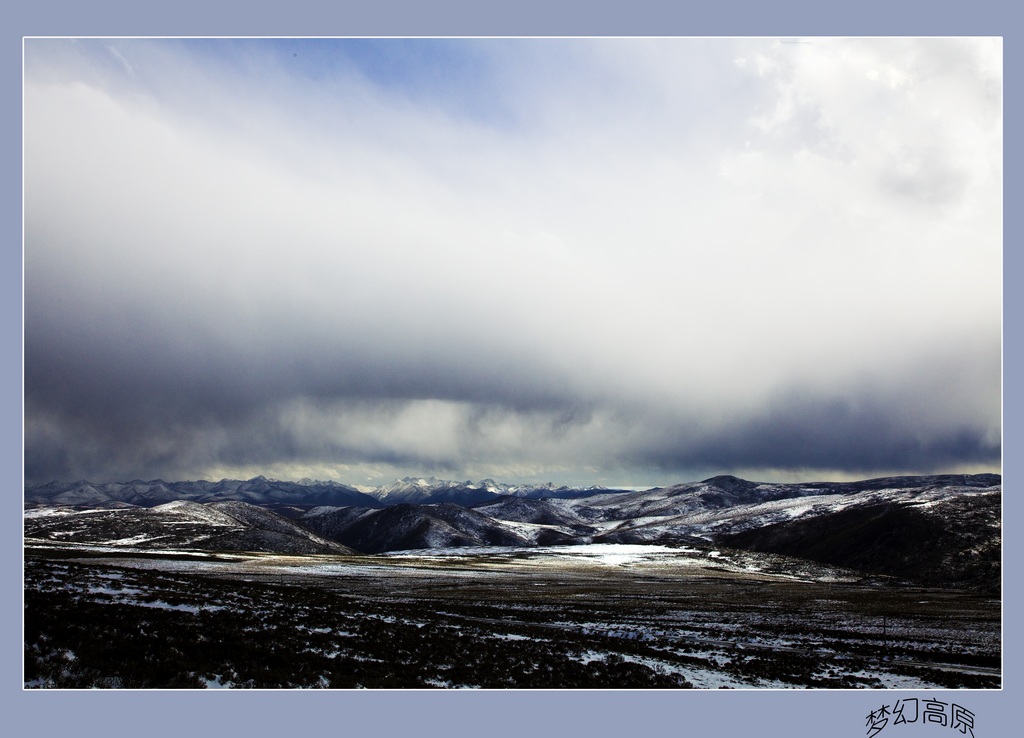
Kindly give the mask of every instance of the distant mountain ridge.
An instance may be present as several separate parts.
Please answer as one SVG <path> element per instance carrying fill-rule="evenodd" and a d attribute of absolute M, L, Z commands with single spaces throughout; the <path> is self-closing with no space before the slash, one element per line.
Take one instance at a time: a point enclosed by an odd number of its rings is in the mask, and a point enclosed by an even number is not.
<path fill-rule="evenodd" d="M 434 504 L 446 502 L 468 505 L 495 500 L 507 495 L 531 498 L 577 498 L 614 491 L 601 487 L 570 488 L 549 483 L 538 485 L 519 485 L 498 483 L 490 479 L 462 482 L 429 478 L 407 477 L 368 491 L 336 482 L 304 479 L 297 482 L 281 481 L 258 476 L 248 480 L 192 481 L 167 482 L 162 480 L 96 483 L 85 480 L 51 483 L 25 488 L 25 503 L 32 504 L 121 507 L 126 506 L 150 507 L 177 500 L 188 500 L 202 503 L 233 500 L 259 505 L 354 506 L 377 508 L 401 504 Z"/>
<path fill-rule="evenodd" d="M 616 491 L 601 486 L 572 487 L 550 483 L 536 485 L 499 483 L 489 478 L 474 482 L 470 480 L 462 482 L 429 478 L 406 477 L 368 492 L 386 505 L 399 504 L 432 504 L 444 502 L 453 502 L 457 504 L 470 505 L 496 500 L 506 496 L 521 497 L 533 499 L 549 498 L 570 499 Z"/>
<path fill-rule="evenodd" d="M 313 505 L 354 505 L 374 507 L 382 506 L 377 499 L 350 486 L 331 481 L 326 482 L 316 481 L 291 482 L 267 479 L 261 475 L 248 480 L 192 481 L 166 482 L 162 480 L 98 483 L 83 480 L 67 483 L 55 482 L 25 489 L 25 503 L 54 505 L 122 507 L 127 506 L 152 507 L 173 501 L 184 500 L 201 503 L 236 501 L 259 505 L 290 504 Z"/>

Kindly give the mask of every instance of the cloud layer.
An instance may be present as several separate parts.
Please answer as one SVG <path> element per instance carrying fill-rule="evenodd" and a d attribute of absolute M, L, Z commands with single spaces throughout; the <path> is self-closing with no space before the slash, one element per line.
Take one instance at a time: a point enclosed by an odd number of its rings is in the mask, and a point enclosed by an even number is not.
<path fill-rule="evenodd" d="M 25 191 L 26 477 L 31 480 L 78 477 L 329 476 L 356 483 L 398 473 L 646 484 L 722 471 L 789 477 L 998 467 L 1000 452 L 1001 170 L 1001 45 L 998 39 L 770 40 L 163 41 L 34 39 L 26 42 Z"/>

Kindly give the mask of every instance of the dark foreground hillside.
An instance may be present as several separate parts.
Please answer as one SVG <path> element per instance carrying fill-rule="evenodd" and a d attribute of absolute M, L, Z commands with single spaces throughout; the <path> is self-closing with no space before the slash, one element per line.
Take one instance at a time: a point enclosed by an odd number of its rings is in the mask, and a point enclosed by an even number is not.
<path fill-rule="evenodd" d="M 616 688 L 991 688 L 1000 686 L 1000 607 L 999 600 L 960 592 L 822 580 L 794 581 L 792 574 L 676 565 L 671 559 L 652 567 L 530 553 L 449 557 L 224 556 L 95 555 L 50 550 L 29 552 L 25 572 L 24 684 L 30 688 Z"/>
<path fill-rule="evenodd" d="M 77 565 L 32 563 L 29 569 L 30 585 L 26 591 L 26 642 L 25 683 L 31 687 L 82 688 L 200 688 L 229 686 L 239 688 L 433 688 L 459 686 L 491 688 L 692 688 L 683 675 L 661 671 L 611 652 L 584 659 L 593 643 L 583 636 L 520 623 L 502 629 L 494 636 L 473 619 L 446 617 L 416 604 L 359 599 L 328 589 L 235 582 L 142 573 L 101 575 Z M 52 582 L 67 577 L 79 582 L 98 581 L 111 595 L 96 598 L 87 591 L 52 587 Z M 498 606 L 467 607 L 468 617 L 501 617 Z M 134 605 L 117 604 L 115 600 L 133 592 L 146 594 Z"/>

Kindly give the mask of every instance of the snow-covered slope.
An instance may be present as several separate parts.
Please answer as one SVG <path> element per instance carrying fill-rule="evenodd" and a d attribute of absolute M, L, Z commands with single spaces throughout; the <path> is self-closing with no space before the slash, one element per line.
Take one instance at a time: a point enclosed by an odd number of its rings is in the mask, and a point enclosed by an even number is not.
<path fill-rule="evenodd" d="M 180 500 L 149 508 L 105 509 L 69 515 L 38 515 L 38 508 L 26 516 L 24 524 L 26 544 L 67 543 L 97 546 L 126 547 L 161 550 L 176 549 L 297 553 L 353 553 L 350 549 L 318 535 L 269 510 L 238 501 L 203 504 Z"/>

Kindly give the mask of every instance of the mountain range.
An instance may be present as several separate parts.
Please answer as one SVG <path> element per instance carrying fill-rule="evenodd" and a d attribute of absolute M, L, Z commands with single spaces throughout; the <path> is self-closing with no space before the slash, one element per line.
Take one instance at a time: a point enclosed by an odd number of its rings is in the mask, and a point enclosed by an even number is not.
<path fill-rule="evenodd" d="M 641 491 L 510 485 L 408 478 L 368 492 L 333 482 L 280 482 L 259 477 L 246 481 L 196 482 L 52 483 L 26 489 L 25 537 L 27 545 L 81 544 L 154 548 L 277 551 L 289 553 L 377 553 L 400 550 L 480 546 L 537 546 L 614 543 L 733 548 L 810 560 L 918 583 L 996 591 L 1000 588 L 1001 531 L 1001 475 L 994 474 L 891 477 L 852 482 L 760 483 L 727 476 Z"/>

